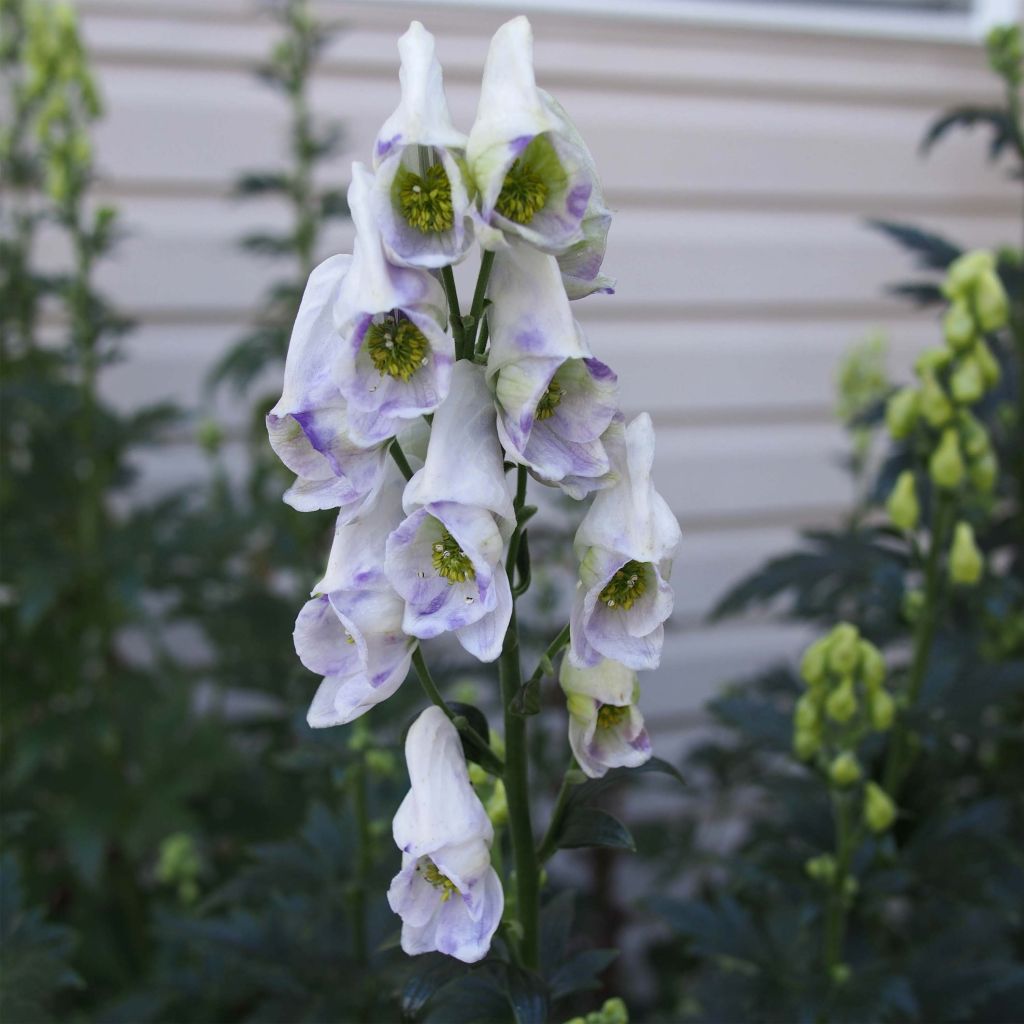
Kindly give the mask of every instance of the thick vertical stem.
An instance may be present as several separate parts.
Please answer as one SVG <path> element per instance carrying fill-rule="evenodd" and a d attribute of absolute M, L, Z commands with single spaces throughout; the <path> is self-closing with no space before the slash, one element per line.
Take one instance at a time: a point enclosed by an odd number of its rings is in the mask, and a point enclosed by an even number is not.
<path fill-rule="evenodd" d="M 833 795 L 833 806 L 836 829 L 836 845 L 837 851 L 835 875 L 832 882 L 826 914 L 825 937 L 825 961 L 827 974 L 831 980 L 835 968 L 843 962 L 843 948 L 846 928 L 847 908 L 846 885 L 855 842 L 852 833 L 850 819 L 850 798 L 845 794 Z"/>

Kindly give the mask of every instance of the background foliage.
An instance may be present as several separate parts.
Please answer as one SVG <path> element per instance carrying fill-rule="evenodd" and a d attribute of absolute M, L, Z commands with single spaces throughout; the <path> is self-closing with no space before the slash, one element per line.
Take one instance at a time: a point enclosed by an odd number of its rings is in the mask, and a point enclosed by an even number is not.
<path fill-rule="evenodd" d="M 252 233 L 241 244 L 282 269 L 248 332 L 216 367 L 199 411 L 154 407 L 124 413 L 101 399 L 101 375 L 122 356 L 127 324 L 95 288 L 95 269 L 118 243 L 117 212 L 92 201 L 91 129 L 103 108 L 71 15 L 64 8 L 2 0 L 2 69 L 14 115 L 3 128 L 0 528 L 3 557 L 0 627 L 4 656 L 0 910 L 0 1020 L 231 1021 L 564 1019 L 622 994 L 639 1020 L 1007 1020 L 1024 1001 L 1024 749 L 1024 584 L 1022 580 L 1024 277 L 1019 249 L 1000 253 L 999 273 L 1013 300 L 1013 328 L 999 352 L 1004 382 L 981 410 L 1005 471 L 977 536 L 993 567 L 983 587 L 961 596 L 942 625 L 913 725 L 922 742 L 894 832 L 863 847 L 854 866 L 860 889 L 849 926 L 849 982 L 837 987 L 819 965 L 822 894 L 804 864 L 832 843 L 827 790 L 790 755 L 796 677 L 784 666 L 733 687 L 710 707 L 719 726 L 681 767 L 690 789 L 689 811 L 634 835 L 603 812 L 622 790 L 582 786 L 555 842 L 573 846 L 572 828 L 601 826 L 607 850 L 576 855 L 569 893 L 555 876 L 543 923 L 546 995 L 512 970 L 501 950 L 472 970 L 434 955 L 410 961 L 397 952 L 397 923 L 382 897 L 393 870 L 389 819 L 406 785 L 398 749 L 411 704 L 368 715 L 355 729 L 311 734 L 303 719 L 311 682 L 292 657 L 290 623 L 325 555 L 331 517 L 293 515 L 279 500 L 286 481 L 266 448 L 263 417 L 276 387 L 292 317 L 328 220 L 346 213 L 342 195 L 314 187 L 315 168 L 342 143 L 339 128 L 316 123 L 308 108 L 308 79 L 329 36 L 299 0 L 275 5 L 281 36 L 260 75 L 291 110 L 289 164 L 246 174 L 238 195 L 274 196 L 293 212 L 288 233 Z M 902 665 L 909 558 L 878 513 L 909 453 L 876 436 L 888 391 L 876 352 L 846 365 L 843 412 L 863 498 L 840 530 L 809 532 L 801 550 L 775 560 L 723 599 L 720 617 L 758 606 L 826 628 L 847 619 Z M 210 456 L 210 482 L 152 503 L 126 499 L 139 446 L 189 430 Z M 992 58 L 1007 87 L 1005 108 L 955 110 L 934 122 L 923 148 L 964 125 L 989 130 L 992 158 L 1020 155 L 1019 38 L 1009 35 Z M 921 275 L 894 290 L 923 306 L 940 302 L 937 279 L 962 248 L 915 225 L 876 224 L 914 257 Z M 558 565 L 566 534 L 531 534 L 535 563 L 547 565 L 525 617 L 527 642 L 542 643 L 547 609 L 566 601 Z M 226 430 L 207 413 L 217 394 L 244 408 L 250 455 L 243 480 L 230 478 L 220 452 Z M 616 892 L 615 849 L 639 847 L 650 897 L 634 912 Z M 641 975 L 614 962 L 622 924 L 657 921 Z M 741 841 L 722 850 L 702 840 L 708 807 L 745 824 Z M 455 660 L 444 668 L 470 701 L 494 683 Z M 57 268 L 39 265 L 40 233 L 59 233 L 69 257 Z M 561 775 L 535 729 L 535 776 L 542 791 Z M 594 941 L 582 948 L 567 940 L 573 913 Z M 601 1020 L 619 1020 L 620 1007 L 607 1003 Z"/>

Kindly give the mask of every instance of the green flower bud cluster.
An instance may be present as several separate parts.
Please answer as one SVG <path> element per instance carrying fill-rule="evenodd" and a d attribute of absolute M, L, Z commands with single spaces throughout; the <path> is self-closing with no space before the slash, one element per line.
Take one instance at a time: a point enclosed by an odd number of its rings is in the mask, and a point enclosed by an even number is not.
<path fill-rule="evenodd" d="M 592 1011 L 584 1017 L 579 1016 L 570 1020 L 565 1024 L 628 1024 L 629 1020 L 628 1011 L 624 1001 L 618 997 L 607 999 L 599 1011 Z"/>
<path fill-rule="evenodd" d="M 985 41 L 990 67 L 1012 87 L 1019 87 L 1024 77 L 1021 30 L 1018 24 L 1008 24 L 994 27 L 990 30 Z"/>
<path fill-rule="evenodd" d="M 1001 367 L 983 337 L 1007 324 L 1008 304 L 992 252 L 977 250 L 965 254 L 952 263 L 942 290 L 951 303 L 944 318 L 945 345 L 922 353 L 915 368 L 919 384 L 902 388 L 890 397 L 886 411 L 887 428 L 894 439 L 907 440 L 919 436 L 928 455 L 928 470 L 932 483 L 943 490 L 956 491 L 966 484 L 980 495 L 991 495 L 997 482 L 998 465 L 987 430 L 971 413 L 969 407 L 982 399 L 987 391 L 999 383 Z M 916 528 L 919 512 L 914 476 L 906 473 L 900 477 L 888 501 L 889 516 L 899 529 L 910 530 Z"/>
<path fill-rule="evenodd" d="M 194 903 L 200 894 L 198 880 L 202 870 L 202 860 L 192 836 L 180 831 L 167 837 L 160 844 L 155 872 L 156 879 L 164 885 L 176 887 L 179 900 L 185 904 Z"/>
<path fill-rule="evenodd" d="M 493 826 L 500 827 L 508 822 L 508 807 L 506 791 L 503 780 L 490 774 L 477 763 L 468 764 L 470 782 L 484 806 L 486 812 Z"/>
<path fill-rule="evenodd" d="M 894 724 L 896 701 L 885 686 L 886 668 L 884 659 L 878 648 L 862 637 L 854 625 L 842 623 L 809 647 L 802 658 L 801 675 L 807 689 L 797 700 L 794 710 L 794 751 L 801 760 L 813 762 L 822 770 L 830 786 L 839 791 L 850 791 L 863 782 L 864 771 L 857 754 L 860 743 L 871 732 L 886 732 Z M 809 862 L 807 870 L 811 876 L 825 880 L 827 867 L 816 859 L 814 868 Z M 864 818 L 868 819 L 868 795 L 874 783 L 865 784 Z"/>

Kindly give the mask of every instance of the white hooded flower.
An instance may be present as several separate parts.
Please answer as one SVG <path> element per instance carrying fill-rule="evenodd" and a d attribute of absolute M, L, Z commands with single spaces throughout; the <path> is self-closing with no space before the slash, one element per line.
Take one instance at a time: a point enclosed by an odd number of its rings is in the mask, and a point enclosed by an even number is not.
<path fill-rule="evenodd" d="M 509 459 L 530 468 L 541 482 L 557 485 L 577 500 L 609 482 L 610 461 L 601 439 L 617 410 L 617 377 L 606 365 L 593 358 L 579 325 L 574 321 L 555 259 L 523 243 L 514 243 L 496 254 L 491 277 L 492 304 L 488 312 L 490 338 L 487 371 L 498 405 L 498 433 Z"/>
<path fill-rule="evenodd" d="M 422 712 L 410 729 L 406 741 L 406 757 L 410 778 L 410 791 L 394 816 L 393 836 L 402 853 L 402 868 L 388 890 L 389 905 L 402 919 L 401 947 L 409 956 L 436 950 L 471 964 L 485 957 L 504 910 L 502 885 L 489 860 L 494 828 L 471 785 L 458 732 L 440 709 L 432 706 Z"/>
<path fill-rule="evenodd" d="M 271 445 L 284 464 L 298 476 L 295 484 L 284 494 L 284 500 L 299 511 L 339 508 L 341 520 L 351 519 L 373 501 L 383 479 L 387 450 L 380 445 L 367 448 L 352 440 L 348 407 L 331 374 L 342 344 L 333 320 L 333 306 L 351 265 L 351 256 L 337 255 L 322 262 L 310 275 L 294 324 L 285 364 L 283 394 L 266 419 Z"/>
<path fill-rule="evenodd" d="M 582 225 L 595 185 L 593 162 L 575 134 L 567 130 L 565 116 L 535 84 L 532 31 L 528 20 L 521 15 L 500 27 L 492 39 L 484 70 L 478 111 L 467 143 L 467 158 L 470 174 L 479 192 L 481 227 L 477 233 L 486 248 L 502 248 L 502 232 L 516 235 L 548 253 L 562 253 L 585 239 Z"/>
<path fill-rule="evenodd" d="M 386 538 L 402 518 L 401 495 L 404 481 L 393 468 L 373 508 L 353 523 L 338 522 L 326 573 L 297 617 L 294 635 L 296 652 L 304 666 L 324 677 L 308 711 L 307 721 L 314 729 L 349 723 L 395 692 L 408 674 L 415 641 L 402 632 L 403 602 L 390 586 L 383 572 Z"/>
<path fill-rule="evenodd" d="M 403 630 L 425 640 L 452 631 L 465 649 L 484 662 L 497 658 L 512 612 L 512 595 L 502 556 L 515 516 L 495 428 L 495 409 L 483 377 L 483 369 L 463 359 L 454 368 L 450 396 L 435 414 L 424 467 L 408 482 L 403 499 L 407 517 L 388 539 L 385 570 L 392 585 L 406 602 Z"/>
<path fill-rule="evenodd" d="M 419 21 L 413 21 L 398 43 L 401 60 L 401 104 L 382 126 L 374 148 L 374 199 L 386 251 L 394 264 L 432 268 L 454 264 L 463 258 L 473 241 L 473 212 L 463 171 L 466 136 L 452 125 L 443 86 L 442 69 L 435 55 L 435 39 Z"/>
<path fill-rule="evenodd" d="M 580 562 L 580 575 L 570 619 L 570 657 L 576 667 L 593 666 L 605 657 L 635 669 L 655 668 L 659 664 L 664 633 L 663 624 L 673 609 L 673 594 L 668 581 L 680 534 L 678 523 L 663 498 L 655 491 L 651 477 L 654 449 L 654 431 L 648 414 L 640 414 L 624 430 L 616 420 L 604 439 L 618 480 L 612 487 L 598 492 L 575 537 L 574 546 Z"/>
<path fill-rule="evenodd" d="M 582 770 L 591 778 L 600 778 L 612 767 L 637 767 L 651 758 L 651 745 L 642 716 L 636 705 L 639 694 L 639 686 L 635 672 L 615 661 L 603 660 L 589 668 L 578 668 L 565 657 L 560 670 L 560 684 L 566 696 L 569 715 L 569 739 L 571 748 Z"/>
<path fill-rule="evenodd" d="M 442 285 L 426 270 L 394 266 L 387 260 L 372 203 L 373 178 L 362 164 L 354 163 L 348 198 L 356 235 L 351 265 L 340 286 L 333 318 L 342 340 L 333 368 L 337 386 L 348 405 L 348 427 L 359 443 L 372 444 L 396 434 L 402 422 L 434 411 L 447 395 L 454 356 L 454 343 L 446 332 L 446 308 Z"/>

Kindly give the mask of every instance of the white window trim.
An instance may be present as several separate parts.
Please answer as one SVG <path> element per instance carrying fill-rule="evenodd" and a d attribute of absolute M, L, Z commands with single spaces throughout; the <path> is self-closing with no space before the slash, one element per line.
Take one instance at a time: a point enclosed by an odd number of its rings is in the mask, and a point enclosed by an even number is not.
<path fill-rule="evenodd" d="M 972 43 L 981 38 L 991 25 L 1024 19 L 1024 0 L 975 0 L 969 12 L 931 11 L 906 12 L 873 7 L 861 8 L 797 2 L 764 4 L 751 0 L 413 0 L 428 6 L 491 8 L 524 13 L 539 12 L 592 15 L 611 20 L 639 21 L 819 33 L 917 41 Z"/>

